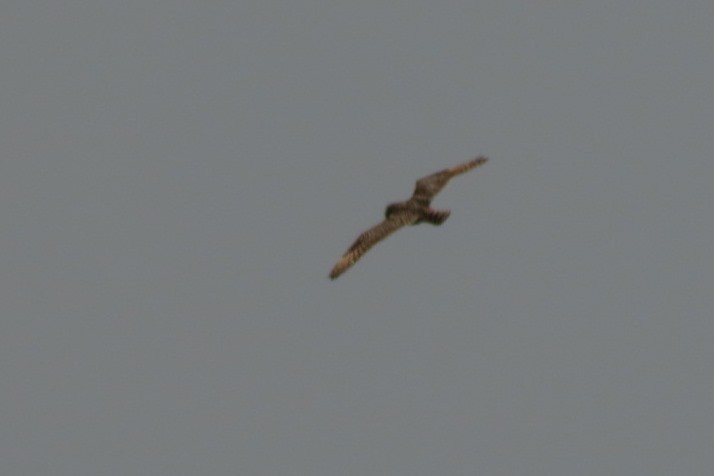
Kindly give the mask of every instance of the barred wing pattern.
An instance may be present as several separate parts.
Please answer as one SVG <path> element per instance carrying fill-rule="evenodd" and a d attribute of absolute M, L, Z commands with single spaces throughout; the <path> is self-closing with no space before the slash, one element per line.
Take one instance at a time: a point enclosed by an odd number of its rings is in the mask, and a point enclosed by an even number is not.
<path fill-rule="evenodd" d="M 394 214 L 377 225 L 362 233 L 355 241 L 338 261 L 330 273 L 329 277 L 333 280 L 343 273 L 361 258 L 361 256 L 377 243 L 404 226 L 413 224 L 418 220 L 419 214 L 412 212 L 403 212 Z"/>
<path fill-rule="evenodd" d="M 427 205 L 434 197 L 448 182 L 452 177 L 466 172 L 485 163 L 488 159 L 484 157 L 479 157 L 470 161 L 448 169 L 443 170 L 417 180 L 415 189 L 412 198 Z"/>

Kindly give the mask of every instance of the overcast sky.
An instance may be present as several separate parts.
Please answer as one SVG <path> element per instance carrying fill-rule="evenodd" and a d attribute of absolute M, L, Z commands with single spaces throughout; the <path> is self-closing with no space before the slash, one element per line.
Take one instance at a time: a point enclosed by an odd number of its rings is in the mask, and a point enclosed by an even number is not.
<path fill-rule="evenodd" d="M 7 475 L 305 475 L 496 475 L 714 475 L 714 4 L 710 1 L 397 1 L 257 0 L 184 2 L 172 1 L 10 0 L 0 9 L 0 466 Z M 433 204 L 453 211 L 444 226 L 419 225 L 394 234 L 333 283 L 326 274 L 359 232 L 381 220 L 386 203 L 408 198 L 417 178 L 484 153 L 490 162 L 452 181 Z"/>

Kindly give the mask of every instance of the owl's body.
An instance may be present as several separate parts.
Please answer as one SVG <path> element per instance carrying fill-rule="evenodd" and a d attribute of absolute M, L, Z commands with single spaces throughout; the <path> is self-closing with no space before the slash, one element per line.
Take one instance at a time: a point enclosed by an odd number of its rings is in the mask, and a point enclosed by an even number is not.
<path fill-rule="evenodd" d="M 360 235 L 335 265 L 330 274 L 330 279 L 335 279 L 350 267 L 365 253 L 373 246 L 397 230 L 407 225 L 414 225 L 425 222 L 435 225 L 440 225 L 451 215 L 449 210 L 438 210 L 430 208 L 431 201 L 434 197 L 448 182 L 451 178 L 470 170 L 486 162 L 487 158 L 479 157 L 470 161 L 451 168 L 440 171 L 418 180 L 413 195 L 409 200 L 390 204 L 385 210 L 385 220 Z"/>

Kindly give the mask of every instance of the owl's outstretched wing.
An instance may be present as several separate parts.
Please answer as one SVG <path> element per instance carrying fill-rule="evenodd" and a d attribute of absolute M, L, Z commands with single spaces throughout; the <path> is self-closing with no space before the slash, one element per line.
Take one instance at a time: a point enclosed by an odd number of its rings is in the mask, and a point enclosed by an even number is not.
<path fill-rule="evenodd" d="M 404 226 L 415 223 L 419 217 L 417 213 L 408 211 L 393 214 L 388 218 L 371 228 L 361 234 L 337 262 L 328 276 L 333 280 L 342 274 L 356 262 L 372 247 L 377 243 Z"/>
<path fill-rule="evenodd" d="M 415 190 L 411 198 L 427 206 L 434 197 L 448 182 L 452 177 L 466 172 L 486 162 L 488 159 L 484 157 L 478 157 L 470 161 L 460 164 L 454 167 L 443 170 L 417 180 Z"/>

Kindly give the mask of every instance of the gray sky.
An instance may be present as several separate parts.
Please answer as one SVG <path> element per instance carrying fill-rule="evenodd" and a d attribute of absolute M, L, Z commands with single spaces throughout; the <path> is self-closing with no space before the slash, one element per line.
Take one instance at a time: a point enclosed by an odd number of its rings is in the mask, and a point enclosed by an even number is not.
<path fill-rule="evenodd" d="M 188 2 L 184 1 L 7 1 L 0 9 L 0 373 L 0 459 L 4 474 L 101 475 L 569 475 L 702 475 L 714 472 L 714 250 L 714 3 L 707 1 L 391 1 L 257 0 Z M 451 182 L 433 205 L 454 211 L 443 227 L 420 226 L 396 233 L 334 283 L 326 274 L 359 232 L 381 219 L 385 204 L 408 197 L 417 178 L 480 154 L 492 158 L 486 165 Z"/>

